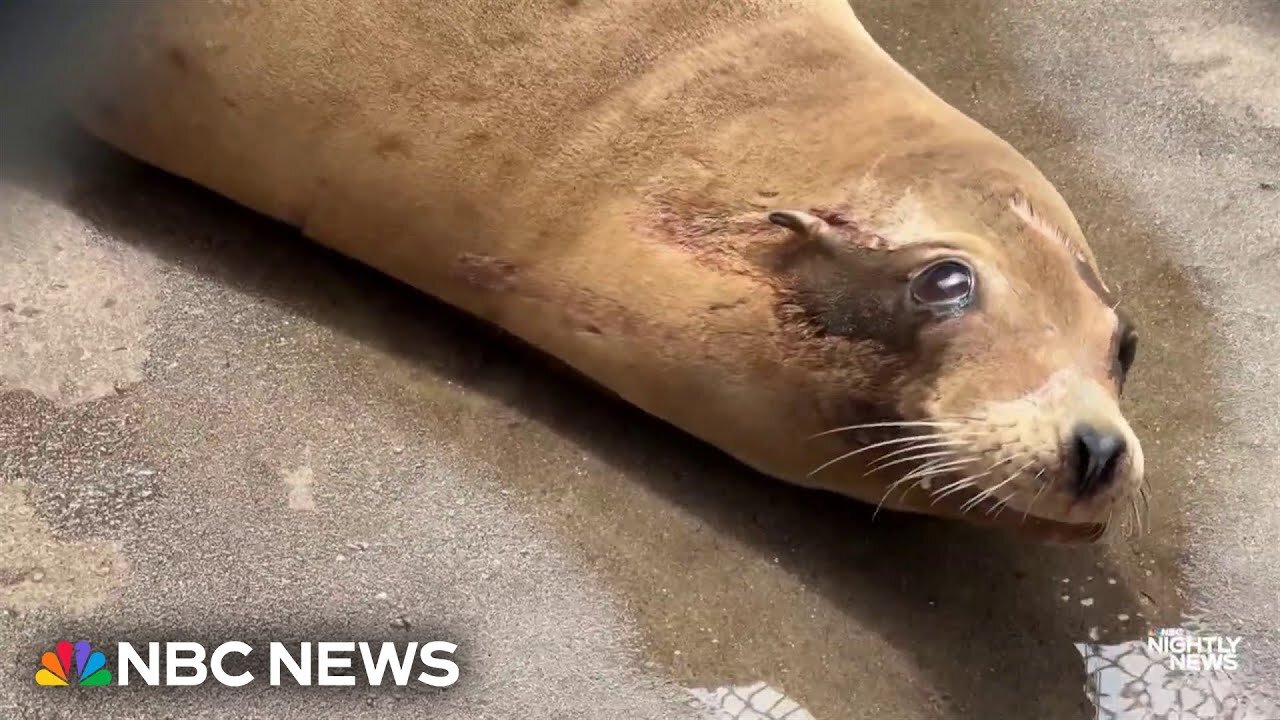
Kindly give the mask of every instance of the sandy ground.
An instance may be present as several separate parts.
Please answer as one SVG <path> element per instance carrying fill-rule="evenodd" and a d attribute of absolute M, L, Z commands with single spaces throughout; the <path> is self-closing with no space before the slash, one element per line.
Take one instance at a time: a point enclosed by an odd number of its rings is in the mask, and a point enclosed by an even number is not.
<path fill-rule="evenodd" d="M 926 519 L 896 517 L 761 478 L 669 428 L 607 398 L 494 332 L 218 198 L 115 155 L 68 131 L 44 133 L 0 184 L 0 718 L 202 717 L 693 718 L 686 689 L 767 683 L 801 702 L 815 718 L 1092 718 L 1078 642 L 1120 643 L 1197 612 L 1214 628 L 1243 636 L 1246 675 L 1280 681 L 1280 503 L 1276 358 L 1280 343 L 1280 5 L 1271 0 L 1029 0 L 856 0 L 854 7 L 884 46 L 939 93 L 1016 144 L 1060 185 L 1143 333 L 1127 404 L 1145 443 L 1156 499 L 1151 534 L 1110 549 L 1070 550 L 1014 546 L 1005 539 Z M 441 636 L 459 643 L 465 679 L 445 692 L 144 690 L 53 694 L 31 682 L 40 651 L 70 634 L 101 641 L 152 639 Z"/>

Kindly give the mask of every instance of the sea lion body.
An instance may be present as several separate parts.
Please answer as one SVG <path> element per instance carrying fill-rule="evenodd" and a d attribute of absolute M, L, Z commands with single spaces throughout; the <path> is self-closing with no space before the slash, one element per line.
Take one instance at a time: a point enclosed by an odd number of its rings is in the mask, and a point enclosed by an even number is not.
<path fill-rule="evenodd" d="M 1140 449 L 1117 411 L 1105 346 L 1113 330 L 1092 281 L 1097 268 L 1070 210 L 1053 186 L 1015 149 L 935 96 L 879 48 L 842 0 L 446 2 L 273 0 L 150 4 L 122 13 L 76 108 L 92 133 L 144 160 L 300 228 L 306 235 L 506 329 L 637 405 L 773 476 L 909 511 L 961 514 L 951 500 L 933 505 L 885 491 L 886 479 L 866 471 L 875 454 L 854 455 L 816 475 L 813 470 L 882 436 L 877 430 L 830 432 L 833 428 L 869 422 L 940 428 L 953 417 L 1003 409 L 1011 438 L 1045 455 L 1045 468 L 1069 476 L 1060 436 L 1083 415 L 1102 417 L 1129 439 L 1127 469 L 1108 503 L 1130 495 L 1141 477 Z M 895 296 L 896 271 L 868 271 L 866 258 L 939 237 L 963 247 L 974 267 L 998 278 L 984 283 L 983 321 L 963 343 L 903 323 L 886 302 L 844 297 L 887 282 L 878 298 Z M 1026 512 L 1041 535 L 1092 532 L 1107 508 L 1063 501 Z M 795 210 L 842 238 L 849 256 L 768 220 L 769 212 Z M 1015 414 L 1028 397 L 1043 397 L 1044 416 L 1032 421 Z M 1012 297 L 1022 297 L 1021 316 L 999 310 Z"/>

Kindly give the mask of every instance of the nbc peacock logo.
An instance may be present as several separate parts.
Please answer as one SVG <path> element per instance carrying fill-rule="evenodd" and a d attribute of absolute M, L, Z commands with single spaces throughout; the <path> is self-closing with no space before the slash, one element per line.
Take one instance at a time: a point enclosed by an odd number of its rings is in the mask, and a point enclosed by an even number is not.
<path fill-rule="evenodd" d="M 88 641 L 78 641 L 73 644 L 67 641 L 61 641 L 56 644 L 54 651 L 46 651 L 41 658 L 41 666 L 35 674 L 36 684 L 42 686 L 68 686 L 72 685 L 96 687 L 110 685 L 112 681 L 112 673 L 106 666 L 106 657 L 102 652 L 93 650 Z M 75 669 L 74 675 L 70 672 L 73 658 Z"/>

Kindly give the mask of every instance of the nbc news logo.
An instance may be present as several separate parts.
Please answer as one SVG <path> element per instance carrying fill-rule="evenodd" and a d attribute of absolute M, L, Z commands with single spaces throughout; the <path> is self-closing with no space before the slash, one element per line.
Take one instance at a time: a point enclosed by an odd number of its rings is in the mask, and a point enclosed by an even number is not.
<path fill-rule="evenodd" d="M 107 657 L 84 640 L 75 642 L 61 641 L 42 655 L 35 676 L 36 685 L 48 687 L 82 686 L 87 687 L 140 684 L 151 686 L 199 686 L 211 676 L 220 686 L 239 687 L 252 683 L 256 676 L 247 670 L 232 675 L 224 664 L 229 654 L 247 658 L 255 648 L 238 640 L 221 643 L 210 653 L 198 642 L 149 642 L 144 652 L 127 642 L 118 642 L 116 674 L 107 668 Z M 458 647 L 450 642 L 360 642 L 301 642 L 295 647 L 272 641 L 267 650 L 269 684 L 276 687 L 286 682 L 300 686 L 356 686 L 358 675 L 354 671 L 363 670 L 363 677 L 370 686 L 381 686 L 387 677 L 390 685 L 407 686 L 413 680 L 438 689 L 453 685 L 459 678 L 459 666 L 449 657 Z M 425 668 L 414 675 L 415 663 Z"/>
<path fill-rule="evenodd" d="M 41 659 L 41 666 L 35 674 L 35 680 L 38 685 L 55 687 L 75 685 L 82 686 L 103 686 L 112 684 L 112 672 L 106 668 L 106 658 L 102 652 L 92 650 L 90 643 L 86 641 L 79 641 L 73 644 L 68 641 L 59 641 L 54 650 L 45 652 Z M 73 658 L 75 673 L 71 672 Z"/>

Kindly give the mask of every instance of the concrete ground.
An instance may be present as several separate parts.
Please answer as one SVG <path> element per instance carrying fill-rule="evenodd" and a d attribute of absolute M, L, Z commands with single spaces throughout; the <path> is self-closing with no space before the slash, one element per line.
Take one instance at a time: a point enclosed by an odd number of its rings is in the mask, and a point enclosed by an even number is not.
<path fill-rule="evenodd" d="M 1156 500 L 1149 535 L 1105 550 L 1030 548 L 953 524 L 886 514 L 758 477 L 681 434 L 611 400 L 494 332 L 221 199 L 128 161 L 69 132 L 41 134 L 40 162 L 8 163 L 0 198 L 0 718 L 205 717 L 694 718 L 686 689 L 769 683 L 819 718 L 1093 718 L 1078 642 L 1122 643 L 1196 613 L 1213 629 L 1243 636 L 1245 680 L 1280 682 L 1280 466 L 1280 380 L 1280 5 L 1272 0 L 1026 0 L 854 0 L 871 33 L 930 86 L 1025 151 L 1064 191 L 1143 333 L 1127 403 L 1145 444 Z M 57 638 L 131 639 L 445 638 L 459 643 L 464 680 L 444 692 L 153 690 L 59 693 L 34 687 L 36 660 Z"/>

